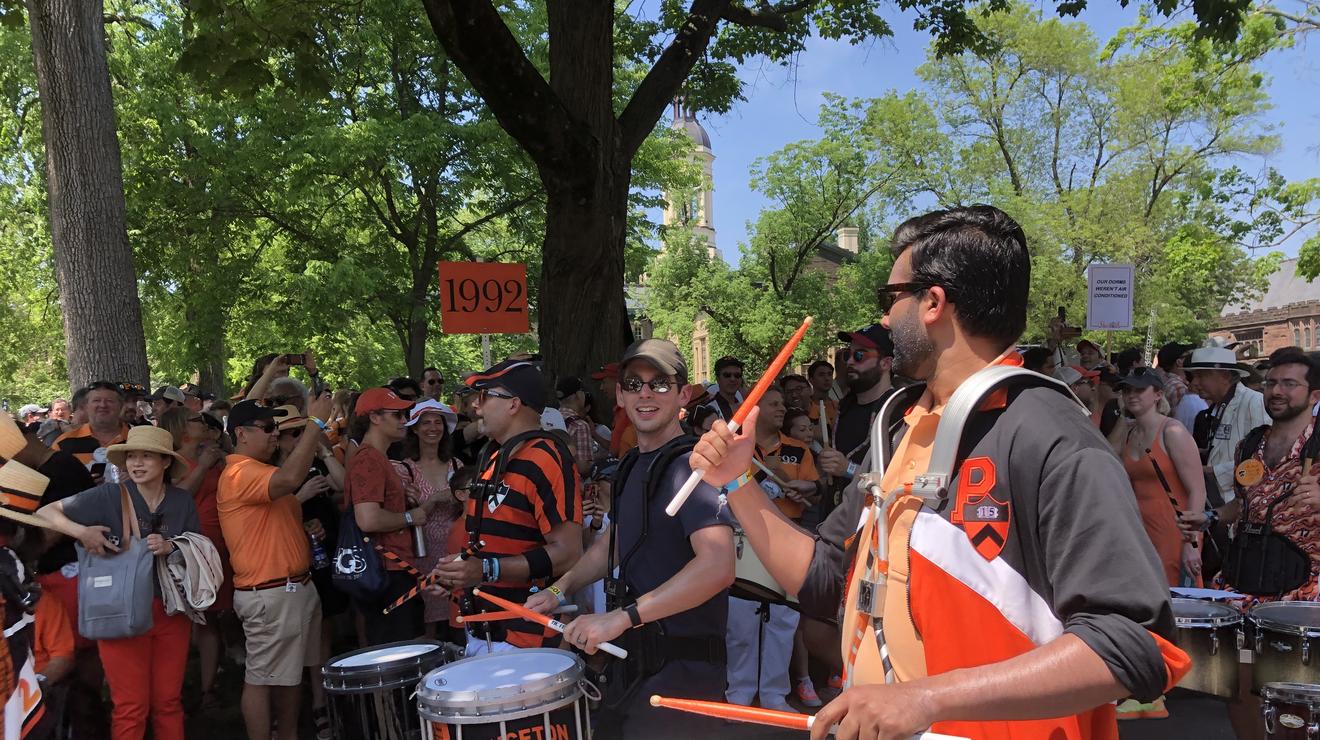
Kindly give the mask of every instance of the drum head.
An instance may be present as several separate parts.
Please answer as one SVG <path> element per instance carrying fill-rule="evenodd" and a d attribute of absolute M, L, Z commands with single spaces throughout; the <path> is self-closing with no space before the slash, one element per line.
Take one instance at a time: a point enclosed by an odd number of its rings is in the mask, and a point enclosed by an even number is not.
<path fill-rule="evenodd" d="M 1240 624 L 1243 618 L 1238 610 L 1230 606 L 1215 602 L 1181 598 L 1173 598 L 1171 600 L 1177 628 L 1215 628 Z"/>
<path fill-rule="evenodd" d="M 1271 682 L 1264 685 L 1261 690 L 1262 697 L 1271 702 L 1302 704 L 1320 708 L 1320 685 L 1284 682 Z"/>
<path fill-rule="evenodd" d="M 471 657 L 437 668 L 425 676 L 418 689 L 418 709 L 430 721 L 457 723 L 511 719 L 563 705 L 582 694 L 578 684 L 583 675 L 584 663 L 578 655 L 558 649 L 538 648 Z"/>
<path fill-rule="evenodd" d="M 1320 602 L 1291 602 L 1273 602 L 1255 605 L 1250 611 L 1250 619 L 1258 627 L 1277 632 L 1307 636 L 1320 636 Z"/>
<path fill-rule="evenodd" d="M 442 646 L 438 644 L 420 643 L 402 643 L 367 649 L 349 653 L 334 659 L 329 664 L 332 668 L 349 668 L 375 666 L 392 663 L 425 655 L 433 651 L 441 650 Z"/>

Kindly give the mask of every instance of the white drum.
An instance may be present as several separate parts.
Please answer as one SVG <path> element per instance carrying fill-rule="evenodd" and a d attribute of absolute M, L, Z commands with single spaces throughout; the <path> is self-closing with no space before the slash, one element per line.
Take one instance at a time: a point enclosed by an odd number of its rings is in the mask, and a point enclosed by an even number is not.
<path fill-rule="evenodd" d="M 739 527 L 734 528 L 736 564 L 736 574 L 735 581 L 730 590 L 730 595 L 746 600 L 795 606 L 799 603 L 796 597 L 786 597 L 786 591 L 776 582 L 762 563 L 752 547 L 743 530 Z"/>
<path fill-rule="evenodd" d="M 438 668 L 425 676 L 418 689 L 417 708 L 423 727 L 423 737 L 429 740 L 504 740 L 511 737 L 535 737 L 544 740 L 590 740 L 590 718 L 584 690 L 584 663 L 576 654 L 557 649 L 537 648 L 470 657 Z"/>
<path fill-rule="evenodd" d="M 444 644 L 434 641 L 421 640 L 386 644 L 338 655 L 322 668 L 323 686 L 327 693 L 327 704 L 334 736 L 340 740 L 413 740 L 421 737 L 421 726 L 412 711 L 411 698 L 421 678 L 433 669 L 445 663 L 450 655 Z"/>

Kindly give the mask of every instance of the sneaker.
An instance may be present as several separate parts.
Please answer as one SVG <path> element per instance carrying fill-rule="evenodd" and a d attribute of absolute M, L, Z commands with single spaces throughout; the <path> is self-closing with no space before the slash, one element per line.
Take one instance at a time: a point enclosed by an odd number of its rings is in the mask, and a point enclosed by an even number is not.
<path fill-rule="evenodd" d="M 1116 709 L 1117 719 L 1124 720 L 1140 719 L 1144 718 L 1143 713 L 1143 704 L 1134 699 L 1127 699 L 1118 703 Z"/>
<path fill-rule="evenodd" d="M 844 682 L 841 675 L 837 674 L 831 676 L 828 682 L 829 688 L 833 689 L 842 690 L 844 687 Z"/>
<path fill-rule="evenodd" d="M 822 702 L 815 689 L 809 677 L 805 677 L 796 682 L 793 693 L 800 702 L 806 707 L 813 708 L 817 708 L 822 706 Z"/>
<path fill-rule="evenodd" d="M 1143 719 L 1166 719 L 1170 716 L 1165 703 L 1165 698 L 1161 696 L 1153 702 L 1149 704 L 1143 705 L 1141 714 Z"/>
<path fill-rule="evenodd" d="M 781 698 L 778 702 L 761 702 L 759 706 L 763 709 L 792 713 L 797 714 L 798 711 Z"/>

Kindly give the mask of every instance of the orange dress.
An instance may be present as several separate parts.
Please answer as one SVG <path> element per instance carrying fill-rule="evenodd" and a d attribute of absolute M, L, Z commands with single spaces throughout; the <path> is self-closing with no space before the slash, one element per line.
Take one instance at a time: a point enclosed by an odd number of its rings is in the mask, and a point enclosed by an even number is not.
<path fill-rule="evenodd" d="M 1170 494 L 1177 502 L 1177 510 L 1188 510 L 1188 494 L 1171 459 L 1163 447 L 1161 433 L 1156 435 L 1151 447 L 1134 461 L 1125 444 L 1122 462 L 1130 478 L 1143 524 L 1161 562 L 1170 586 L 1180 586 L 1182 571 L 1181 556 L 1183 541 L 1177 522 L 1177 513 L 1170 499 Z M 1158 476 L 1152 458 L 1156 461 L 1169 486 L 1167 493 Z M 1195 586 L 1201 586 L 1200 577 L 1197 576 Z"/>

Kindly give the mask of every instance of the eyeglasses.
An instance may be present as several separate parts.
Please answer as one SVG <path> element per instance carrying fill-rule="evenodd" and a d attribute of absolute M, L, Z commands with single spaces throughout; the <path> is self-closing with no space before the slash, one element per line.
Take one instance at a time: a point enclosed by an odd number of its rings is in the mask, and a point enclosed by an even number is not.
<path fill-rule="evenodd" d="M 443 380 L 442 378 L 434 378 L 428 379 L 425 382 L 426 385 L 431 385 L 442 384 Z"/>
<path fill-rule="evenodd" d="M 303 426 L 297 428 L 281 430 L 280 432 L 281 436 L 286 435 L 295 439 L 299 439 L 304 430 Z"/>
<path fill-rule="evenodd" d="M 859 348 L 851 351 L 849 355 L 850 362 L 860 362 L 871 356 L 878 356 L 879 352 L 875 349 Z"/>
<path fill-rule="evenodd" d="M 490 398 L 495 398 L 509 400 L 517 398 L 516 395 L 500 393 L 493 390 L 483 389 L 478 392 L 477 398 L 478 404 L 483 404 Z"/>
<path fill-rule="evenodd" d="M 929 282 L 912 281 L 884 285 L 877 289 L 877 299 L 880 309 L 887 314 L 901 294 L 925 290 L 935 286 Z"/>
<path fill-rule="evenodd" d="M 1286 392 L 1291 392 L 1299 388 L 1308 387 L 1305 382 L 1289 379 L 1277 380 L 1269 379 L 1262 382 L 1262 389 L 1268 391 L 1272 390 L 1277 387 L 1281 387 Z"/>
<path fill-rule="evenodd" d="M 240 426 L 259 429 L 265 433 L 269 434 L 275 432 L 277 428 L 277 424 L 272 421 L 266 421 L 260 423 L 254 422 L 242 425 Z"/>
<path fill-rule="evenodd" d="M 724 379 L 737 380 L 741 380 L 743 377 L 743 373 L 721 373 L 720 377 Z"/>
<path fill-rule="evenodd" d="M 620 388 L 624 391 L 631 394 L 639 393 L 644 385 L 649 386 L 652 391 L 658 394 L 667 394 L 675 387 L 676 383 L 668 378 L 660 377 L 654 378 L 649 381 L 644 381 L 636 376 L 629 376 L 620 382 Z"/>

